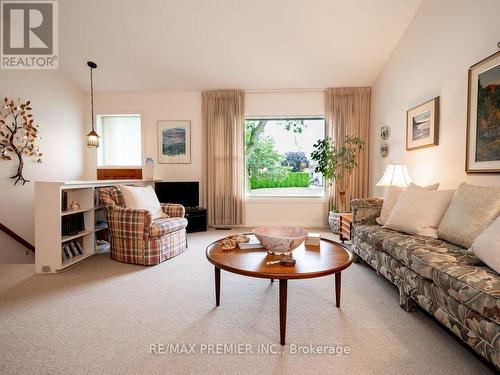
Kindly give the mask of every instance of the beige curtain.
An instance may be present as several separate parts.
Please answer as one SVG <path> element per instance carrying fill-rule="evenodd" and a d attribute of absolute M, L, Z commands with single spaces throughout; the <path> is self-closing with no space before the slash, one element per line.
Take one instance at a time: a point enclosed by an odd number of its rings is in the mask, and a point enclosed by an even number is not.
<path fill-rule="evenodd" d="M 338 146 L 341 146 L 346 135 L 355 136 L 360 138 L 365 142 L 364 149 L 360 153 L 358 161 L 358 165 L 353 172 L 350 182 L 350 187 L 347 198 L 347 202 L 354 198 L 368 197 L 368 187 L 369 142 L 369 134 L 370 100 L 371 88 L 330 88 L 326 90 L 325 101 L 325 107 L 327 130 L 327 136 L 331 137 L 335 141 Z M 339 208 L 341 202 L 340 195 L 332 185 L 327 190 L 327 208 L 328 210 L 334 202 Z M 350 210 L 348 203 L 346 208 Z"/>
<path fill-rule="evenodd" d="M 244 124 L 244 92 L 237 90 L 226 90 L 222 91 L 211 91 L 203 92 L 202 118 L 205 138 L 205 178 L 204 201 L 207 207 L 208 225 L 235 225 L 243 223 L 244 176 L 245 175 L 243 134 Z"/>

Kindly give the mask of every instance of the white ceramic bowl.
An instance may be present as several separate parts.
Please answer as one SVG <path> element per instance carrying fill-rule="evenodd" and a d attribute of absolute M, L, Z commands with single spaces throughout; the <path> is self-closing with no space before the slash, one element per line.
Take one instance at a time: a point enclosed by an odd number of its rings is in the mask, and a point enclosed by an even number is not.
<path fill-rule="evenodd" d="M 296 248 L 303 243 L 309 233 L 302 228 L 296 227 L 258 227 L 252 231 L 263 247 L 271 254 L 289 254 Z"/>

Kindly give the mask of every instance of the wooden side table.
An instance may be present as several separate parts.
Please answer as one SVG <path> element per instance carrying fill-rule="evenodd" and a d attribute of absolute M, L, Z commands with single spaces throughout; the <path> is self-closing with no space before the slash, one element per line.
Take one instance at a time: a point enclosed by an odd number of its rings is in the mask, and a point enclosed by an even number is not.
<path fill-rule="evenodd" d="M 352 219 L 353 217 L 351 213 L 344 213 L 339 216 L 339 234 L 340 240 L 343 244 L 346 240 L 350 241 L 352 238 L 351 234 L 352 232 Z"/>

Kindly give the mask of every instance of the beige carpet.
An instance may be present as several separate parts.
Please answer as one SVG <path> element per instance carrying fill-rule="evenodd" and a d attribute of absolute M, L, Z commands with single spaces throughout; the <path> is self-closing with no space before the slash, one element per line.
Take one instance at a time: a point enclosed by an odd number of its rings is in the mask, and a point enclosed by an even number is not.
<path fill-rule="evenodd" d="M 278 309 L 278 284 L 222 272 L 221 307 L 214 308 L 213 268 L 205 258 L 205 246 L 226 232 L 212 231 L 189 235 L 190 248 L 187 252 L 158 266 L 150 267 L 134 266 L 111 261 L 107 254 L 103 254 L 65 273 L 56 275 L 32 275 L 33 265 L 0 265 L 0 374 L 199 374 L 295 373 L 312 374 L 480 374 L 491 372 L 467 350 L 421 312 L 406 313 L 399 308 L 397 290 L 366 266 L 354 264 L 343 275 L 342 308 L 337 310 L 333 303 L 333 277 L 289 282 L 287 344 L 283 354 L 250 354 L 262 343 L 274 351 L 279 338 Z M 349 346 L 351 353 L 340 356 L 329 354 L 290 354 L 292 344 Z M 203 344 L 239 344 L 251 344 L 247 354 L 199 354 Z M 197 344 L 197 354 L 150 354 L 150 344 Z"/>

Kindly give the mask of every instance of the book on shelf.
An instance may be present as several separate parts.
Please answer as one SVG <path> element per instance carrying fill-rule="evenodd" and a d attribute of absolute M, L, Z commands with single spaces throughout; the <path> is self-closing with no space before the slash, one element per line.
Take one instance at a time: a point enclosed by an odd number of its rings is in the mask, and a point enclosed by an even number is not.
<path fill-rule="evenodd" d="M 109 250 L 110 246 L 109 242 L 102 240 L 97 240 L 96 243 L 96 252 L 99 252 Z"/>
<path fill-rule="evenodd" d="M 71 243 L 70 241 L 70 245 L 73 255 L 75 256 L 80 255 L 80 254 L 75 244 L 76 243 L 72 241 Z"/>
<path fill-rule="evenodd" d="M 77 253 L 76 248 L 73 243 L 74 242 L 70 242 L 68 245 L 69 250 L 71 253 L 73 257 L 78 255 L 78 251 Z"/>
<path fill-rule="evenodd" d="M 66 260 L 68 260 L 73 257 L 70 250 L 69 251 L 69 246 L 68 244 L 64 244 L 62 250 L 63 250 L 63 254 Z"/>
<path fill-rule="evenodd" d="M 61 222 L 62 230 L 62 235 L 66 236 L 69 235 L 75 235 L 85 230 L 84 218 L 84 214 L 81 212 L 72 214 L 61 217 L 62 224 Z"/>
<path fill-rule="evenodd" d="M 245 250 L 246 249 L 257 249 L 262 248 L 262 246 L 255 236 L 255 235 L 252 234 L 247 236 L 251 239 L 247 242 L 243 242 L 239 243 L 238 244 L 239 249 Z"/>
<path fill-rule="evenodd" d="M 62 193 L 61 207 L 62 211 L 67 211 L 68 209 L 68 192 L 64 191 Z"/>
<path fill-rule="evenodd" d="M 62 246 L 62 248 L 61 252 L 63 261 L 67 260 L 69 259 L 67 254 L 64 248 L 64 246 Z"/>
<path fill-rule="evenodd" d="M 79 242 L 74 243 L 76 244 L 76 246 L 77 250 L 80 255 L 83 255 L 83 250 Z"/>
<path fill-rule="evenodd" d="M 94 194 L 94 207 L 100 207 L 101 203 L 100 205 L 99 189 L 95 189 Z"/>

